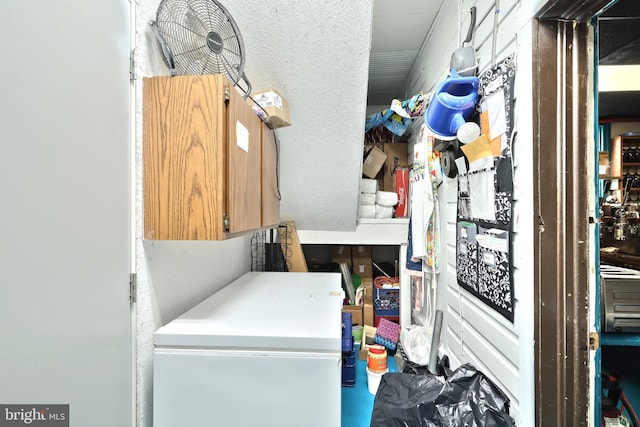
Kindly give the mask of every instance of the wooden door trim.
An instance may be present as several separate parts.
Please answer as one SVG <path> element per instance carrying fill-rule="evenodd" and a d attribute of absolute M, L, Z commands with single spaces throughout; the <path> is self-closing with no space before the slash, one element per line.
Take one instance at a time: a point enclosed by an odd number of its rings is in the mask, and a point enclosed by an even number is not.
<path fill-rule="evenodd" d="M 594 16 L 616 1 L 617 0 L 548 0 L 536 16 L 541 19 L 557 19 L 583 21 L 588 21 Z"/>
<path fill-rule="evenodd" d="M 589 407 L 589 353 L 588 349 L 589 313 L 589 236 L 588 199 L 585 195 L 589 192 L 588 169 L 588 151 L 592 149 L 589 129 L 593 127 L 588 113 L 586 100 L 590 98 L 588 41 L 589 27 L 588 23 L 562 20 L 535 20 L 533 27 L 533 102 L 534 108 L 533 125 L 534 191 L 534 213 L 538 229 L 534 231 L 534 264 L 535 329 L 534 333 L 536 426 L 579 426 L 587 424 Z"/>

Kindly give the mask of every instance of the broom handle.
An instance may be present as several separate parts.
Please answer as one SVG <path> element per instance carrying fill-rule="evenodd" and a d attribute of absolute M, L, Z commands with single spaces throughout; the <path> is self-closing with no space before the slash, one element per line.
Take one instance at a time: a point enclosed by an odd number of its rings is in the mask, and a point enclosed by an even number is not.
<path fill-rule="evenodd" d="M 440 340 L 441 331 L 443 319 L 443 312 L 440 310 L 436 310 L 433 331 L 428 368 L 429 372 L 435 375 L 436 371 L 438 352 Z"/>

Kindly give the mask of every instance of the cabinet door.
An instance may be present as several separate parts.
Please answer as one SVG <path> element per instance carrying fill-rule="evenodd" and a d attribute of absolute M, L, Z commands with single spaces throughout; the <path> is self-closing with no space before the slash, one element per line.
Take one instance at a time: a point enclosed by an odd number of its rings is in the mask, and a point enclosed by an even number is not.
<path fill-rule="evenodd" d="M 277 147 L 278 142 L 273 131 L 268 126 L 263 124 L 262 127 L 262 145 L 263 149 L 262 168 L 262 227 L 268 227 L 275 226 L 279 223 L 280 217 L 279 162 L 279 147 Z"/>
<path fill-rule="evenodd" d="M 261 154 L 261 121 L 233 86 L 230 90 L 230 96 L 228 108 L 227 175 L 228 182 L 227 193 L 227 200 L 229 223 L 229 232 L 234 233 L 261 228 Z"/>
<path fill-rule="evenodd" d="M 220 75 L 198 76 L 154 77 L 144 79 L 144 127 L 143 131 L 144 157 L 144 238 L 159 240 L 215 240 L 224 238 L 223 217 L 225 210 L 224 202 L 225 168 L 224 154 L 225 128 L 225 108 L 223 98 L 226 83 Z"/>

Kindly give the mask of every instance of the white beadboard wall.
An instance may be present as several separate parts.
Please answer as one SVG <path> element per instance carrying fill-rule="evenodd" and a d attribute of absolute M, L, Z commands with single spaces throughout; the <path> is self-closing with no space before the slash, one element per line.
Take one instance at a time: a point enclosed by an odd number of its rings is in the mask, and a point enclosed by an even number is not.
<path fill-rule="evenodd" d="M 441 248 L 442 254 L 437 305 L 444 313 L 440 354 L 449 356 L 453 368 L 468 361 L 488 375 L 511 398 L 511 413 L 519 426 L 530 426 L 534 424 L 534 379 L 533 306 L 529 302 L 533 300 L 533 267 L 531 262 L 533 258 L 532 211 L 533 166 L 531 161 L 532 137 L 530 126 L 518 127 L 518 117 L 526 124 L 532 116 L 531 95 L 531 22 L 535 11 L 531 4 L 519 1 L 499 2 L 497 14 L 494 0 L 446 2 L 441 10 L 439 19 L 425 42 L 408 78 L 406 93 L 428 92 L 434 89 L 447 75 L 451 52 L 461 45 L 467 33 L 471 6 L 477 6 L 476 28 L 472 42 L 477 51 L 481 72 L 491 66 L 494 49 L 494 17 L 498 18 L 495 36 L 495 62 L 511 54 L 516 53 L 515 114 L 515 128 L 517 132 L 513 140 L 514 180 L 514 213 L 513 260 L 514 268 L 515 320 L 513 324 L 486 306 L 473 296 L 458 286 L 456 278 L 455 238 L 456 234 L 457 179 L 446 178 L 439 192 L 443 217 L 441 232 Z"/>

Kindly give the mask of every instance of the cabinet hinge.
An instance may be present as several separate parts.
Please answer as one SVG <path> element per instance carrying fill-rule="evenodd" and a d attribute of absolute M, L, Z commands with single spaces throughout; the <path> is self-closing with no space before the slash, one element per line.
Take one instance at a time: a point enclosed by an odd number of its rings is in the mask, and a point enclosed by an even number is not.
<path fill-rule="evenodd" d="M 135 49 L 132 49 L 130 53 L 130 81 L 134 81 L 137 77 L 136 72 L 136 60 Z"/>
<path fill-rule="evenodd" d="M 230 219 L 228 215 L 227 214 L 223 214 L 223 222 L 224 230 L 225 232 L 229 232 L 230 228 Z"/>
<path fill-rule="evenodd" d="M 229 102 L 230 98 L 230 93 L 229 86 L 225 84 L 224 87 L 224 100 L 227 104 Z"/>
<path fill-rule="evenodd" d="M 130 288 L 130 303 L 133 304 L 137 302 L 137 274 L 135 273 L 131 273 L 130 276 L 130 284 L 129 282 Z"/>
<path fill-rule="evenodd" d="M 599 334 L 596 332 L 590 332 L 589 337 L 589 349 L 592 350 L 597 350 L 599 347 Z"/>

